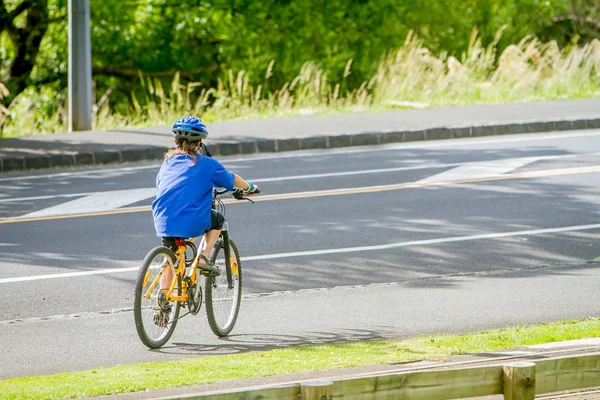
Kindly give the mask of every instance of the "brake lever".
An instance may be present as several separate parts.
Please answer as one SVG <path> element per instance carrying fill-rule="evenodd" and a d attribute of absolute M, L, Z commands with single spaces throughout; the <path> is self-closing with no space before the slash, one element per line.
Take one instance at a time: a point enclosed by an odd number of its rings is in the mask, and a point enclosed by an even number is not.
<path fill-rule="evenodd" d="M 242 189 L 235 189 L 232 194 L 233 197 L 238 200 L 242 200 L 244 198 Z"/>
<path fill-rule="evenodd" d="M 251 199 L 247 197 L 244 197 L 243 190 L 241 189 L 236 189 L 233 193 L 232 195 L 235 199 L 240 200 L 246 200 L 254 204 L 254 201 Z"/>

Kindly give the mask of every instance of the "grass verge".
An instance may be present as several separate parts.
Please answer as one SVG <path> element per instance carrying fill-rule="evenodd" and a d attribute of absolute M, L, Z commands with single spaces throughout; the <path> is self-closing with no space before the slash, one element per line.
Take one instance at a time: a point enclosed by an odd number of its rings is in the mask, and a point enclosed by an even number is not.
<path fill-rule="evenodd" d="M 241 354 L 204 357 L 171 362 L 138 364 L 46 376 L 25 377 L 0 381 L 0 399 L 48 399 L 79 398 L 210 383 L 338 368 L 413 361 L 453 355 L 484 352 L 559 341 L 600 337 L 600 318 L 590 318 L 582 321 L 565 321 L 533 326 L 523 326 L 464 335 L 422 336 L 401 341 L 381 340 L 294 347 Z"/>

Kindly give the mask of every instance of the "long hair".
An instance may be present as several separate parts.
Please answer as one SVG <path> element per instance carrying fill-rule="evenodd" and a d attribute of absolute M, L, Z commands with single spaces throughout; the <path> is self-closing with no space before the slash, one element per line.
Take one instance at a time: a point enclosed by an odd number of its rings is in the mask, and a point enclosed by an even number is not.
<path fill-rule="evenodd" d="M 203 154 L 202 147 L 202 141 L 197 141 L 191 142 L 185 139 L 176 139 L 175 143 L 177 147 L 168 150 L 164 156 L 165 161 L 174 156 L 183 154 L 191 157 L 192 158 L 194 166 L 197 162 L 197 156 Z"/>

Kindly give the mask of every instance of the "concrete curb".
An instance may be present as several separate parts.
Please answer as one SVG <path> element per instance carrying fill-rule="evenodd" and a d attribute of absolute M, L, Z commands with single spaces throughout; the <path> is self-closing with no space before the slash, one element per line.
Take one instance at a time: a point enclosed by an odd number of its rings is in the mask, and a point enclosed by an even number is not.
<path fill-rule="evenodd" d="M 325 149 L 354 146 L 376 145 L 419 141 L 515 134 L 592 129 L 600 129 L 600 117 L 590 119 L 564 120 L 484 125 L 478 126 L 439 127 L 421 130 L 369 132 L 350 134 L 315 136 L 303 138 L 277 139 L 258 139 L 246 141 L 228 141 L 209 143 L 208 148 L 214 156 L 224 156 L 317 149 Z M 157 160 L 161 160 L 168 147 L 153 146 L 129 148 L 125 146 L 120 150 L 98 151 L 93 152 L 85 151 L 66 154 L 46 154 L 31 156 L 0 157 L 0 172 L 6 172 L 59 167 L 79 166 Z"/>

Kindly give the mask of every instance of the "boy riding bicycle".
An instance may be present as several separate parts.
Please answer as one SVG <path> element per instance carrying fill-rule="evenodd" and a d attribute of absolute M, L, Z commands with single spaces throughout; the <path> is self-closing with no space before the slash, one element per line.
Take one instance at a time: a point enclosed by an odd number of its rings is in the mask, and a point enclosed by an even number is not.
<path fill-rule="evenodd" d="M 245 180 L 238 175 L 230 172 L 216 160 L 206 155 L 202 141 L 208 134 L 205 124 L 197 117 L 185 116 L 174 123 L 172 130 L 176 147 L 168 151 L 156 179 L 157 193 L 156 198 L 152 205 L 154 223 L 157 236 L 162 237 L 163 245 L 173 248 L 176 238 L 188 239 L 204 235 L 206 245 L 198 255 L 199 268 L 215 273 L 215 267 L 209 261 L 210 255 L 223 227 L 225 220 L 222 214 L 212 208 L 213 187 L 222 187 L 228 189 L 241 188 L 247 196 L 259 193 L 259 188 L 251 182 Z M 161 279 L 161 288 L 165 289 L 169 287 L 173 278 L 172 271 L 168 270 Z"/>

